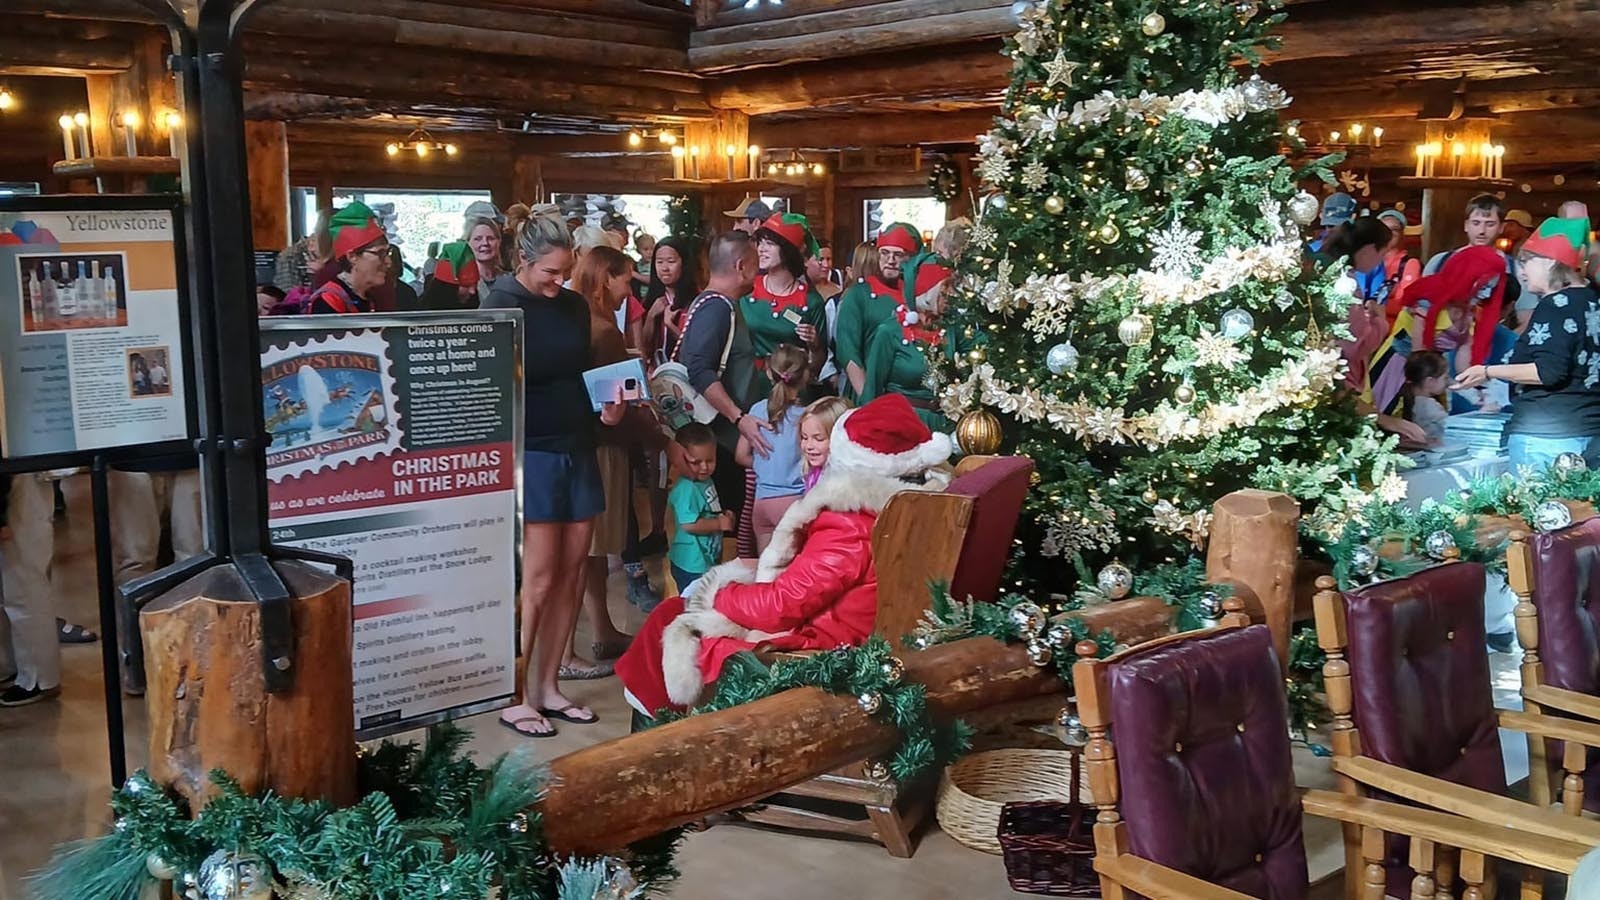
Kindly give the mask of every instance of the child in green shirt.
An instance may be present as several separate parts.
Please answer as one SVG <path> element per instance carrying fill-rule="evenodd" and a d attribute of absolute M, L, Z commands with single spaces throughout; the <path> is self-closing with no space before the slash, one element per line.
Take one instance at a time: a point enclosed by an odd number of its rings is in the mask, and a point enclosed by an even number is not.
<path fill-rule="evenodd" d="M 716 468 L 716 444 L 711 428 L 699 423 L 690 423 L 678 429 L 675 440 L 685 449 L 688 470 L 675 482 L 668 495 L 668 502 L 676 527 L 668 554 L 669 566 L 680 595 L 686 592 L 693 583 L 721 561 L 722 535 L 733 528 L 732 512 L 723 512 L 712 476 Z"/>

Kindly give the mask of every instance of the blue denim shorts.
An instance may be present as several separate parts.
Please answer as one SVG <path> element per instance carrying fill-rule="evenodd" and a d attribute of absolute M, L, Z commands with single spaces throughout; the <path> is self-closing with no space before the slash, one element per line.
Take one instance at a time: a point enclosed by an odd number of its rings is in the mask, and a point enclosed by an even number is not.
<path fill-rule="evenodd" d="M 595 452 L 590 449 L 569 453 L 525 450 L 523 471 L 524 519 L 527 524 L 549 524 L 582 522 L 598 516 L 605 508 L 604 488 Z"/>

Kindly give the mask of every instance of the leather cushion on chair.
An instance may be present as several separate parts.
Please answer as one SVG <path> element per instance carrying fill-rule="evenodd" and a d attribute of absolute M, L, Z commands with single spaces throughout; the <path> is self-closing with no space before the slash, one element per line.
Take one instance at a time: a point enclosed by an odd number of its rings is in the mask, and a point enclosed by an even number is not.
<path fill-rule="evenodd" d="M 1377 584 L 1349 593 L 1346 598 L 1349 656 L 1354 697 L 1354 717 L 1365 755 L 1405 769 L 1502 795 L 1506 784 L 1491 688 L 1484 628 L 1484 568 L 1477 563 L 1456 563 L 1434 567 L 1407 578 Z"/>
<path fill-rule="evenodd" d="M 1557 531 L 1532 535 L 1529 540 L 1533 569 L 1533 597 L 1538 616 L 1539 650 L 1545 684 L 1588 695 L 1600 695 L 1600 517 Z M 1585 777 L 1585 809 L 1600 811 L 1600 750 L 1590 749 Z M 1560 741 L 1549 741 L 1547 748 L 1548 758 L 1559 766 L 1564 745 Z"/>
<path fill-rule="evenodd" d="M 1308 883 L 1301 810 L 1287 734 L 1287 708 L 1282 677 L 1266 626 L 1229 629 L 1127 655 L 1108 669 L 1112 728 L 1124 815 L 1132 854 L 1264 900 L 1297 900 L 1306 896 Z"/>
<path fill-rule="evenodd" d="M 951 586 L 951 596 L 964 599 L 970 597 L 979 602 L 993 602 L 998 595 L 1003 572 L 1012 552 L 1012 544 L 1033 468 L 1032 461 L 1024 457 L 1000 457 L 953 480 L 946 491 L 974 498 L 973 508 Z"/>

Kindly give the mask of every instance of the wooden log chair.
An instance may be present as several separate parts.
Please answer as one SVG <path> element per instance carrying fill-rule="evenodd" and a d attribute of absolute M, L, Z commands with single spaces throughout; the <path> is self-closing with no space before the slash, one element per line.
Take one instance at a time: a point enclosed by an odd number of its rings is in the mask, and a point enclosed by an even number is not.
<path fill-rule="evenodd" d="M 1507 551 L 1507 577 L 1518 600 L 1514 612 L 1517 634 L 1524 651 L 1521 668 L 1523 708 L 1530 714 L 1546 713 L 1588 722 L 1600 722 L 1600 519 L 1591 519 L 1556 531 L 1531 534 L 1524 530 L 1513 531 Z M 1530 795 L 1535 803 L 1550 805 L 1559 782 L 1562 805 L 1567 813 L 1600 812 L 1600 753 L 1579 743 L 1529 736 Z M 1558 780 L 1558 773 L 1565 768 L 1565 777 Z"/>
<path fill-rule="evenodd" d="M 941 492 L 905 491 L 893 497 L 877 519 L 871 536 L 879 594 L 874 633 L 898 648 L 929 606 L 931 582 L 949 582 L 952 596 L 989 603 L 996 599 L 1033 469 L 1032 461 L 1022 457 L 967 457 L 957 467 L 955 479 Z M 909 858 L 914 853 L 913 833 L 928 811 L 932 792 L 926 789 L 898 790 L 894 783 L 871 779 L 864 770 L 865 758 L 788 789 L 739 814 L 743 820 L 759 824 L 870 839 L 883 844 L 892 857 Z"/>
<path fill-rule="evenodd" d="M 1458 849 L 1465 897 L 1483 899 L 1489 857 L 1510 858 L 1570 874 L 1589 845 L 1506 829 L 1454 815 L 1344 794 L 1296 788 L 1282 679 L 1269 628 L 1228 623 L 1219 628 L 1161 638 L 1101 660 L 1093 660 L 1093 644 L 1082 648 L 1074 672 L 1081 720 L 1091 735 L 1084 755 L 1097 818 L 1094 828 L 1095 862 L 1105 900 L 1145 897 L 1155 900 L 1303 900 L 1310 890 L 1303 830 L 1304 813 L 1337 820 L 1358 836 L 1363 855 L 1345 871 L 1347 884 L 1359 900 L 1384 900 L 1385 838 L 1394 833 L 1410 838 L 1410 890 L 1397 896 L 1434 900 L 1441 847 Z"/>
<path fill-rule="evenodd" d="M 1332 724 L 1333 769 L 1345 793 L 1398 799 L 1534 835 L 1600 847 L 1600 824 L 1509 798 L 1498 730 L 1502 727 L 1546 738 L 1560 738 L 1600 747 L 1600 726 L 1529 713 L 1499 711 L 1494 708 L 1484 633 L 1484 567 L 1477 563 L 1449 562 L 1401 579 L 1383 582 L 1341 594 L 1331 578 L 1320 579 L 1316 599 L 1317 640 L 1329 657 L 1323 669 Z M 1391 891 L 1402 895 L 1411 875 L 1406 863 L 1411 856 L 1403 839 L 1390 838 L 1385 857 Z M 1347 872 L 1371 861 L 1371 852 L 1359 828 L 1345 827 Z M 1523 898 L 1542 896 L 1543 862 L 1524 868 Z M 1439 883 L 1454 888 L 1456 866 L 1447 853 L 1439 857 Z"/>

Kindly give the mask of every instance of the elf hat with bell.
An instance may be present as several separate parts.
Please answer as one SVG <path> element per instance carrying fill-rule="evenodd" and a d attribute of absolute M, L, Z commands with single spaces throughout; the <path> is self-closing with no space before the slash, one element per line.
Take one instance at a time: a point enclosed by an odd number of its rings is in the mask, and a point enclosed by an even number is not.
<path fill-rule="evenodd" d="M 775 213 L 764 221 L 756 233 L 757 239 L 766 236 L 788 245 L 798 251 L 804 259 L 815 256 L 819 245 L 809 227 L 808 221 L 804 215 L 792 213 Z"/>
<path fill-rule="evenodd" d="M 1583 249 L 1589 238 L 1590 224 L 1587 219 L 1568 219 L 1551 217 L 1542 223 L 1536 233 L 1525 241 L 1522 246 L 1523 252 L 1551 259 L 1576 270 L 1583 270 Z"/>
<path fill-rule="evenodd" d="M 859 408 L 846 412 L 835 425 L 832 434 L 828 467 L 829 471 L 845 468 L 891 477 L 918 475 L 947 461 L 954 450 L 949 435 L 931 432 L 904 396 L 897 393 L 888 393 Z"/>
<path fill-rule="evenodd" d="M 953 269 L 946 260 L 931 252 L 923 252 L 907 260 L 902 266 L 904 299 L 908 308 L 914 308 L 914 301 L 951 277 Z"/>
<path fill-rule="evenodd" d="M 342 258 L 385 237 L 385 232 L 368 206 L 358 201 L 351 203 L 335 212 L 330 221 L 330 230 L 333 240 L 334 258 Z"/>
<path fill-rule="evenodd" d="M 914 255 L 922 251 L 924 246 L 921 235 L 912 225 L 902 222 L 891 224 L 882 230 L 876 240 L 876 246 L 880 249 L 887 247 L 902 249 L 908 256 Z"/>
<path fill-rule="evenodd" d="M 444 244 L 439 249 L 439 254 L 434 267 L 433 277 L 437 280 L 445 283 L 469 287 L 477 285 L 481 274 L 470 246 L 464 242 L 458 241 Z"/>

